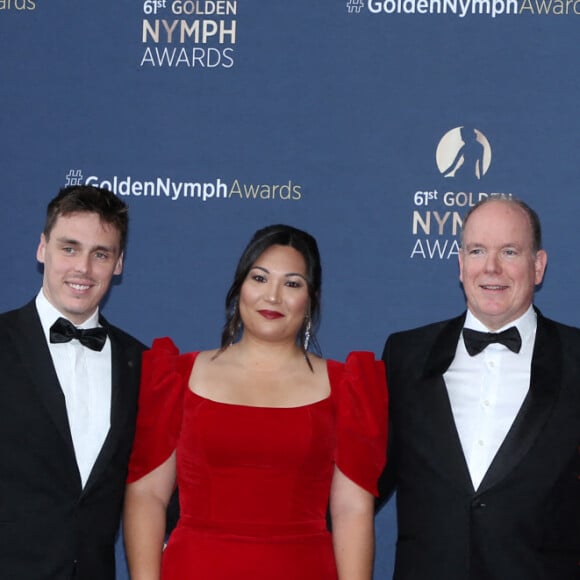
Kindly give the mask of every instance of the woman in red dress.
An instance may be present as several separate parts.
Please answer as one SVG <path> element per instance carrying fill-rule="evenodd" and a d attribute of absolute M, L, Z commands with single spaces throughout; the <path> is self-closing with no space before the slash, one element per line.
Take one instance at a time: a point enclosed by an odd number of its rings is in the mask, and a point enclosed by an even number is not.
<path fill-rule="evenodd" d="M 373 497 L 386 454 L 387 400 L 384 369 L 371 353 L 352 352 L 345 363 L 326 360 L 310 352 L 319 311 L 321 268 L 316 240 L 304 231 L 278 224 L 257 231 L 241 256 L 226 302 L 228 316 L 219 350 L 180 354 L 170 338 L 158 339 L 144 357 L 137 432 L 130 464 L 124 515 L 125 546 L 132 580 L 371 580 L 374 548 Z M 180 518 L 163 551 L 166 507 L 177 483 L 180 494 Z M 327 530 L 326 515 L 329 507 L 332 533 Z"/>

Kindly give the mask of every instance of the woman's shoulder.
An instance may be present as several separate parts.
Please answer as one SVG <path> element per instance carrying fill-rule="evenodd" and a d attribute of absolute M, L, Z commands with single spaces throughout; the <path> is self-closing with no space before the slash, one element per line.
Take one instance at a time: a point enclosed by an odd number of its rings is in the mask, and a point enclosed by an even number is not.
<path fill-rule="evenodd" d="M 369 351 L 351 351 L 347 356 L 344 362 L 332 359 L 328 359 L 327 364 L 329 370 L 329 374 L 340 376 L 347 374 L 356 375 L 362 372 L 370 370 L 383 369 L 383 361 L 377 360 L 374 353 Z"/>
<path fill-rule="evenodd" d="M 308 353 L 306 357 L 315 373 L 322 372 L 326 372 L 328 365 L 330 361 L 318 355 L 312 353 Z"/>
<path fill-rule="evenodd" d="M 165 336 L 164 337 L 154 338 L 151 348 L 146 352 L 152 352 L 156 354 L 169 356 L 192 355 L 197 355 L 204 351 L 192 350 L 180 351 L 175 342 L 171 337 Z"/>
<path fill-rule="evenodd" d="M 175 371 L 181 375 L 188 376 L 200 353 L 199 351 L 191 351 L 181 352 L 173 340 L 169 337 L 161 337 L 153 340 L 152 347 L 143 353 L 142 371 L 157 374 L 164 374 L 168 372 Z"/>
<path fill-rule="evenodd" d="M 195 355 L 198 363 L 205 363 L 212 362 L 219 359 L 219 355 L 221 355 L 221 349 L 215 347 L 215 349 L 195 351 L 196 352 L 190 353 Z"/>
<path fill-rule="evenodd" d="M 328 372 L 333 398 L 338 402 L 365 399 L 370 406 L 386 398 L 386 375 L 383 362 L 376 359 L 372 352 L 364 351 L 354 351 L 349 353 L 344 362 L 328 360 Z"/>

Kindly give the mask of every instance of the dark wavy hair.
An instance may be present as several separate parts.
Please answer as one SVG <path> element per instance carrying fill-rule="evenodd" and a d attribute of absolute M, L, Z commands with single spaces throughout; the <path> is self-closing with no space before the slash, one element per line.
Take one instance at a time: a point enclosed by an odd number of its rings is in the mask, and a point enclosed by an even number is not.
<path fill-rule="evenodd" d="M 306 276 L 309 299 L 309 305 L 308 314 L 304 321 L 297 338 L 299 344 L 303 350 L 309 365 L 305 340 L 306 329 L 309 319 L 311 324 L 309 349 L 320 352 L 314 333 L 320 318 L 320 294 L 322 274 L 320 256 L 317 243 L 314 237 L 305 231 L 284 224 L 277 224 L 268 226 L 256 231 L 240 257 L 234 276 L 233 281 L 228 291 L 225 302 L 226 312 L 226 320 L 222 335 L 220 353 L 238 339 L 242 331 L 243 326 L 238 307 L 241 288 L 250 270 L 262 254 L 270 247 L 276 245 L 292 247 L 303 256 L 306 266 Z"/>

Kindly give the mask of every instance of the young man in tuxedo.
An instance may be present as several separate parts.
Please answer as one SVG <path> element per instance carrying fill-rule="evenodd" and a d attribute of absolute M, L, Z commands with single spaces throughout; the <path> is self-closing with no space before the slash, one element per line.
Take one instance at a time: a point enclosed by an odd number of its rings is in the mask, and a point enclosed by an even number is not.
<path fill-rule="evenodd" d="M 76 186 L 64 188 L 48 205 L 46 221 L 37 251 L 37 260 L 44 265 L 42 288 L 34 299 L 22 308 L 0 315 L 0 577 L 12 580 L 115 580 L 114 546 L 119 523 L 129 452 L 133 441 L 141 355 L 145 345 L 107 322 L 99 312 L 99 305 L 109 289 L 113 276 L 121 274 L 128 226 L 128 207 L 110 191 L 88 186 Z"/>
<path fill-rule="evenodd" d="M 548 320 L 532 305 L 535 287 L 542 282 L 547 263 L 538 216 L 523 201 L 490 197 L 473 208 L 464 219 L 459 268 L 468 310 L 459 317 L 389 336 L 384 351 L 390 397 L 391 453 L 381 486 L 384 499 L 397 486 L 398 535 L 394 579 L 401 580 L 575 580 L 580 577 L 580 330 Z"/>

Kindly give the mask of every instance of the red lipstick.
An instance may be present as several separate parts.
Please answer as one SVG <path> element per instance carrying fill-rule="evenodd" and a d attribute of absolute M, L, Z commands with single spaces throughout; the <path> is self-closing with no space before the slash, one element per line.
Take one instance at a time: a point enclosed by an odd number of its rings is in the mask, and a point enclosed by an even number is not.
<path fill-rule="evenodd" d="M 284 315 L 281 313 L 276 311 L 266 310 L 259 310 L 258 312 L 264 317 L 271 320 L 283 317 Z"/>

